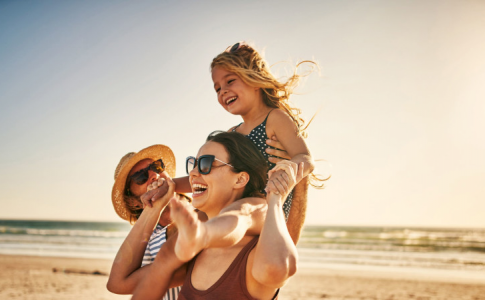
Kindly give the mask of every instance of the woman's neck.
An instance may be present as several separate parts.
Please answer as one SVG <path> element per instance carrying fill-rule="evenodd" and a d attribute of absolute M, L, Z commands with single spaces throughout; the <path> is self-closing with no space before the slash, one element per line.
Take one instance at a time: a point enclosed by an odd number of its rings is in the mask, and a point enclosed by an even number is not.
<path fill-rule="evenodd" d="M 206 214 L 209 220 L 219 215 L 223 209 L 234 203 L 236 201 L 242 199 L 242 197 L 243 191 L 241 191 L 235 194 L 226 201 L 224 203 L 221 207 L 215 208 L 217 207 L 211 207 L 215 209 L 212 210 L 204 211 Z"/>

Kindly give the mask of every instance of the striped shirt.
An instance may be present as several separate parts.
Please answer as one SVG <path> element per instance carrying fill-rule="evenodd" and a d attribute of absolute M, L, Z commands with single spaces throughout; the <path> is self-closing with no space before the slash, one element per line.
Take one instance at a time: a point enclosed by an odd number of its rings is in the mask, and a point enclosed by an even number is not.
<path fill-rule="evenodd" d="M 166 242 L 166 233 L 167 227 L 163 227 L 160 225 L 158 223 L 152 234 L 146 248 L 144 256 L 142 262 L 142 267 L 152 263 L 161 248 L 162 244 Z M 169 289 L 163 298 L 163 300 L 177 300 L 178 296 L 181 286 Z"/>

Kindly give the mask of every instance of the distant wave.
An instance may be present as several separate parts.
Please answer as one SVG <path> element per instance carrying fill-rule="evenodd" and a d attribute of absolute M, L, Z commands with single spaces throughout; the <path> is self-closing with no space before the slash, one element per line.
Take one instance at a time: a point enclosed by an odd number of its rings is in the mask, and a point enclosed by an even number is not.
<path fill-rule="evenodd" d="M 34 236 L 38 235 L 43 236 L 72 236 L 95 237 L 102 237 L 106 238 L 115 237 L 125 237 L 129 231 L 111 231 L 89 230 L 80 230 L 58 229 L 44 229 L 26 228 L 8 227 L 2 226 L 0 229 L 0 234 L 6 234 L 29 235 Z"/>
<path fill-rule="evenodd" d="M 467 252 L 476 252 L 485 253 L 485 230 L 477 229 L 472 230 L 456 229 L 420 229 L 398 228 L 380 228 L 376 227 L 368 228 L 357 228 L 355 227 L 343 228 L 307 227 L 304 232 L 299 245 L 311 248 L 340 249 L 347 249 L 373 251 L 414 252 L 437 252 L 444 251 Z"/>

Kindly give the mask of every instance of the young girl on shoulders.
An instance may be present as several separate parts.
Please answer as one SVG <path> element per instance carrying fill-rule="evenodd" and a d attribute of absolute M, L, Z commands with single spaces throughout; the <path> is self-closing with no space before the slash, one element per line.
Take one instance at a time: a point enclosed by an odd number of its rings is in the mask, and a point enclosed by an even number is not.
<path fill-rule="evenodd" d="M 255 49 L 243 42 L 238 42 L 214 58 L 211 64 L 212 79 L 219 103 L 226 110 L 232 114 L 242 116 L 243 122 L 231 129 L 247 136 L 258 148 L 265 158 L 270 169 L 274 170 L 270 177 L 270 182 L 275 180 L 283 182 L 285 175 L 282 170 L 272 169 L 276 166 L 270 159 L 267 140 L 276 137 L 291 158 L 296 163 L 304 162 L 304 176 L 310 175 L 314 168 L 314 163 L 309 150 L 305 142 L 304 121 L 300 116 L 300 111 L 290 105 L 289 98 L 298 84 L 301 77 L 296 72 L 285 82 L 279 82 L 271 72 L 267 63 Z M 283 208 L 287 220 L 290 213 L 293 195 L 291 192 L 285 202 Z M 313 61 L 306 62 L 316 65 Z"/>

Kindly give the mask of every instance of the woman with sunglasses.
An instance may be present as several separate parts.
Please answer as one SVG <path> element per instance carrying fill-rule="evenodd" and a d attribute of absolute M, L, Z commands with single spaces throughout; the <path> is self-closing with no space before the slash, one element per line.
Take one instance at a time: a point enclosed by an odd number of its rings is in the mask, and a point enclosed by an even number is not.
<path fill-rule="evenodd" d="M 305 218 L 308 192 L 309 181 L 308 176 L 301 179 L 299 183 L 294 188 L 292 207 L 287 222 L 287 226 L 293 241 L 296 246 L 302 231 Z M 291 159 L 282 145 L 275 136 L 273 136 L 265 142 L 269 147 L 265 150 L 268 155 L 267 160 L 274 164 L 280 163 Z M 152 190 L 143 196 L 141 199 L 145 207 L 151 207 L 156 200 L 164 196 L 167 190 L 167 186 L 163 185 L 156 189 Z M 184 177 L 173 178 L 173 180 L 176 184 L 176 192 L 185 193 L 191 193 L 192 191 L 189 181 L 189 176 Z M 241 210 L 243 205 L 239 205 L 238 208 L 236 203 L 233 210 Z"/>
<path fill-rule="evenodd" d="M 303 175 L 303 166 L 290 162 L 281 163 L 278 167 L 287 174 L 284 181 L 274 183 L 265 198 L 262 192 L 267 182 L 267 168 L 263 157 L 254 144 L 243 135 L 236 132 L 212 133 L 200 149 L 197 157 L 189 157 L 186 161 L 193 193 L 193 206 L 205 212 L 210 220 L 201 223 L 193 211 L 175 199 L 171 199 L 172 215 L 178 228 L 178 233 L 162 247 L 152 266 L 135 292 L 133 299 L 158 299 L 169 285 L 184 284 L 178 299 L 276 299 L 279 289 L 296 271 L 297 253 L 296 248 L 288 232 L 282 207 L 285 197 Z M 260 235 L 255 237 L 247 232 L 242 232 L 237 239 L 229 240 L 219 235 L 220 229 L 212 223 L 224 216 L 229 220 L 231 213 L 230 206 L 242 199 L 263 207 L 266 211 Z M 169 193 L 174 190 L 174 182 L 167 178 Z M 172 276 L 169 271 L 173 271 L 185 261 L 190 261 L 178 269 Z M 239 224 L 233 224 L 233 228 L 237 229 Z"/>
<path fill-rule="evenodd" d="M 175 158 L 170 148 L 163 145 L 153 145 L 136 153 L 131 152 L 122 157 L 115 171 L 115 181 L 112 192 L 112 200 L 115 211 L 121 218 L 135 224 L 140 222 L 140 218 L 143 213 L 143 207 L 140 197 L 150 190 L 162 186 L 166 176 L 175 176 Z M 149 230 L 140 235 L 136 230 L 132 230 L 121 247 L 113 264 L 108 283 L 108 288 L 111 292 L 119 294 L 131 294 L 138 280 L 136 270 L 152 263 L 161 246 L 166 240 L 171 222 L 170 209 L 167 199 L 157 204 L 152 221 L 147 223 L 143 219 L 141 225 Z M 177 298 L 180 287 L 174 287 L 169 290 L 163 299 L 171 300 Z M 178 193 L 178 198 L 183 201 L 192 201 L 189 197 Z"/>

